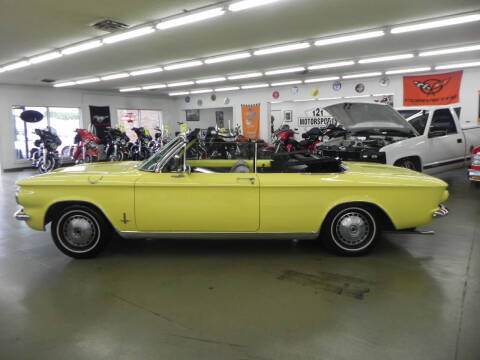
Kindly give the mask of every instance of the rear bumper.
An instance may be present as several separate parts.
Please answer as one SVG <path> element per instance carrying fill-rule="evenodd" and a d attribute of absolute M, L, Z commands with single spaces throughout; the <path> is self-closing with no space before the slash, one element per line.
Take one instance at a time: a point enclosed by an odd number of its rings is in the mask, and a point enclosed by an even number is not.
<path fill-rule="evenodd" d="M 470 169 L 468 175 L 470 181 L 475 182 L 480 182 L 480 170 L 476 170 Z"/>
<path fill-rule="evenodd" d="M 440 204 L 439 207 L 439 209 L 434 212 L 433 215 L 434 218 L 444 217 L 448 215 L 449 211 L 443 204 Z"/>
<path fill-rule="evenodd" d="M 30 215 L 26 214 L 23 209 L 21 209 L 14 213 L 15 220 L 16 219 L 20 221 L 26 221 L 30 220 Z"/>

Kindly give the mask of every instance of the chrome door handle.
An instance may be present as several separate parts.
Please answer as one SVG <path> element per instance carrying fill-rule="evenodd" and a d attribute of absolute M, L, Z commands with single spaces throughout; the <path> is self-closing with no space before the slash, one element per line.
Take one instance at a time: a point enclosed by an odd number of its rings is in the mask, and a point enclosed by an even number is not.
<path fill-rule="evenodd" d="M 246 180 L 250 181 L 250 182 L 252 185 L 255 184 L 255 178 L 249 177 L 243 177 L 245 178 L 239 177 L 241 178 L 237 178 L 237 180 Z"/>
<path fill-rule="evenodd" d="M 175 178 L 183 178 L 186 176 L 183 174 L 176 174 L 178 175 L 173 175 L 170 177 Z"/>

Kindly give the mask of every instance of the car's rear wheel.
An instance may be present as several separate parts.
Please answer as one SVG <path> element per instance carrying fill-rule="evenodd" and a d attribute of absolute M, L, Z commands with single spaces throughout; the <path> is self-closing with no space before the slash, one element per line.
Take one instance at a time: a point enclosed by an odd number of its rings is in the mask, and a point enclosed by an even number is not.
<path fill-rule="evenodd" d="M 65 254 L 74 258 L 88 258 L 93 257 L 99 253 L 106 245 L 111 235 L 111 230 L 103 215 L 96 210 L 86 206 L 78 205 L 72 205 L 62 210 L 59 214 L 52 222 L 51 231 L 53 240 L 58 249 Z"/>
<path fill-rule="evenodd" d="M 375 216 L 375 212 L 366 206 L 346 205 L 333 210 L 327 217 L 322 228 L 322 240 L 327 247 L 341 254 L 353 256 L 365 254 L 373 248 L 380 232 L 378 221 Z"/>

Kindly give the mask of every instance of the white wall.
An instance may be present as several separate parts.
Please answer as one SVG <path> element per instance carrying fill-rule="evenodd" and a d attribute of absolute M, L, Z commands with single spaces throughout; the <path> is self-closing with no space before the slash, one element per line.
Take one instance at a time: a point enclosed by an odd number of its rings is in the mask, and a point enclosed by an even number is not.
<path fill-rule="evenodd" d="M 318 98 L 339 97 L 357 95 L 354 88 L 356 84 L 362 83 L 366 86 L 363 94 L 394 94 L 394 108 L 403 107 L 403 76 L 390 76 L 390 84 L 385 87 L 380 85 L 379 78 L 371 78 L 342 81 L 342 88 L 339 92 L 332 90 L 332 82 L 304 85 L 300 85 L 298 94 L 293 94 L 290 86 L 283 87 L 241 91 L 217 94 L 217 101 L 212 101 L 209 94 L 193 96 L 190 103 L 186 103 L 182 97 L 176 100 L 177 106 L 180 110 L 197 108 L 197 100 L 201 99 L 205 108 L 217 107 L 224 103 L 224 99 L 228 97 L 233 108 L 233 122 L 241 125 L 241 104 L 261 103 L 261 137 L 269 139 L 270 116 L 269 107 L 274 110 L 294 110 L 292 127 L 296 127 L 297 118 L 305 115 L 305 110 L 317 106 L 321 107 L 342 101 L 372 101 L 365 98 L 304 102 L 293 102 L 293 100 L 306 99 L 312 99 L 312 89 L 320 89 Z M 480 68 L 464 69 L 464 72 L 460 94 L 460 106 L 462 107 L 461 122 L 464 127 L 478 126 L 477 121 L 478 116 L 480 83 Z M 280 100 L 289 102 L 277 103 L 270 103 L 275 101 L 272 96 L 274 90 L 280 91 Z M 264 79 L 257 82 L 265 82 L 269 80 Z"/>
<path fill-rule="evenodd" d="M 226 128 L 228 128 L 230 123 L 233 119 L 233 107 L 219 107 L 217 108 L 200 109 L 200 121 L 196 122 L 187 122 L 187 126 L 192 129 L 196 128 L 205 129 L 212 126 L 216 126 L 216 111 L 224 111 L 224 123 Z M 185 111 L 182 111 L 183 118 L 179 119 L 179 121 L 185 121 Z"/>
<path fill-rule="evenodd" d="M 41 106 L 76 107 L 81 108 L 82 118 L 82 127 L 88 127 L 90 119 L 89 105 L 110 106 L 111 117 L 113 126 L 117 125 L 117 109 L 139 109 L 162 110 L 164 120 L 166 124 L 176 123 L 178 111 L 175 107 L 175 102 L 168 98 L 150 95 L 141 95 L 119 94 L 112 92 L 91 92 L 74 89 L 61 89 L 27 86 L 18 86 L 0 85 L 0 122 L 1 126 L 0 145 L 0 162 L 2 170 L 28 166 L 29 162 L 24 160 L 16 160 L 16 155 L 14 147 L 14 126 L 11 115 L 11 106 L 16 105 Z"/>

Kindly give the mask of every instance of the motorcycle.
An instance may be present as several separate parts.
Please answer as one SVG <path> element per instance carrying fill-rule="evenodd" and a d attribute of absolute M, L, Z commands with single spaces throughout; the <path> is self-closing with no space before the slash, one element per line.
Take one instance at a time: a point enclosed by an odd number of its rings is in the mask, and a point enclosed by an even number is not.
<path fill-rule="evenodd" d="M 150 150 L 149 145 L 152 139 L 148 130 L 143 127 L 133 128 L 131 129 L 137 134 L 137 139 L 135 143 L 131 148 L 130 155 L 131 159 L 136 160 L 143 160 L 148 158 L 151 154 Z"/>
<path fill-rule="evenodd" d="M 274 141 L 273 145 L 265 148 L 264 151 L 269 152 L 277 153 L 282 152 L 291 152 L 300 150 L 299 144 L 295 138 L 295 131 L 291 129 L 288 125 L 285 125 L 275 131 L 273 135 Z"/>
<path fill-rule="evenodd" d="M 154 140 L 151 140 L 148 146 L 149 148 L 150 153 L 153 154 L 157 152 L 159 150 L 167 143 L 167 139 L 166 138 L 165 133 L 161 128 L 157 127 L 153 128 L 156 132 L 154 136 Z"/>
<path fill-rule="evenodd" d="M 105 134 L 105 140 L 106 144 L 105 149 L 106 156 L 109 161 L 119 161 L 126 160 L 129 156 L 130 149 L 128 144 L 132 145 L 128 136 L 123 132 L 119 129 L 115 128 L 107 128 Z"/>
<path fill-rule="evenodd" d="M 323 137 L 325 133 L 325 129 L 321 129 L 317 127 L 314 127 L 309 130 L 305 133 L 302 134 L 302 136 L 303 140 L 298 143 L 300 150 L 308 151 L 314 153 L 316 152 L 317 148 L 317 146 L 321 144 L 322 142 L 319 137 Z"/>
<path fill-rule="evenodd" d="M 94 161 L 98 161 L 99 157 L 99 150 L 97 146 L 101 144 L 101 140 L 95 135 L 87 130 L 83 129 L 75 129 L 76 135 L 74 141 L 76 146 L 71 148 L 71 156 L 76 164 L 85 163 L 90 163 Z"/>
<path fill-rule="evenodd" d="M 48 126 L 44 129 L 35 129 L 34 134 L 40 137 L 34 143 L 38 150 L 32 149 L 31 153 L 32 159 L 32 165 L 38 169 L 41 174 L 49 172 L 55 169 L 59 162 L 59 154 L 57 149 L 62 143 L 54 128 Z"/>

